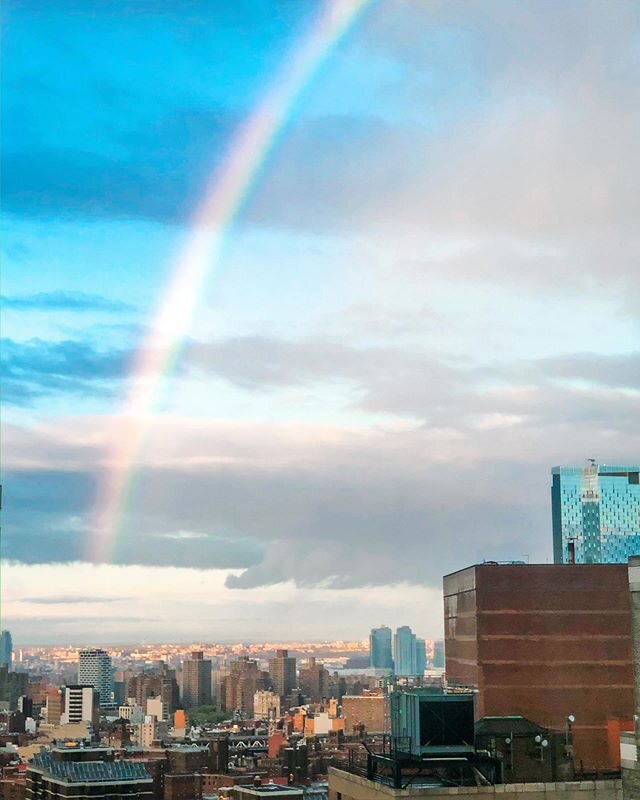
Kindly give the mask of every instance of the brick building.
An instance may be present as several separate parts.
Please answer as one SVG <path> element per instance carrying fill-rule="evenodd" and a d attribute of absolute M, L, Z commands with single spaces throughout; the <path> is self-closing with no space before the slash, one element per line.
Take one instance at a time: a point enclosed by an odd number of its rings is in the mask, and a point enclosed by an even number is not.
<path fill-rule="evenodd" d="M 347 735 L 352 735 L 358 726 L 363 725 L 367 733 L 383 733 L 387 731 L 387 717 L 388 713 L 387 706 L 388 700 L 387 696 L 379 694 L 353 696 L 345 695 L 342 699 L 342 711 L 344 719 L 344 730 Z"/>
<path fill-rule="evenodd" d="M 477 687 L 476 717 L 520 714 L 547 728 L 564 730 L 570 716 L 576 717 L 567 733 L 572 736 L 576 768 L 588 770 L 615 769 L 608 742 L 608 724 L 611 719 L 631 719 L 634 712 L 630 606 L 626 565 L 609 564 L 567 565 L 479 564 L 444 577 L 446 672 L 449 683 Z"/>
<path fill-rule="evenodd" d="M 328 696 L 330 674 L 323 665 L 317 663 L 315 657 L 310 657 L 306 665 L 299 670 L 299 685 L 301 690 L 307 699 L 312 702 L 319 702 L 324 698 Z"/>

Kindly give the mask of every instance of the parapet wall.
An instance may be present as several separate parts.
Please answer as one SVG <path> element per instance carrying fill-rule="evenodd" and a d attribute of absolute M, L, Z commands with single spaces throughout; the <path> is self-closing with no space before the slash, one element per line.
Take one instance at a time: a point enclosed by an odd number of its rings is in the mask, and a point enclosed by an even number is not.
<path fill-rule="evenodd" d="M 545 783 L 507 784 L 485 787 L 442 787 L 432 788 L 410 787 L 403 790 L 376 783 L 356 775 L 331 767 L 329 771 L 329 800 L 388 800 L 392 798 L 405 798 L 412 800 L 450 800 L 454 797 L 464 800 L 522 800 L 622 800 L 622 780 Z"/>

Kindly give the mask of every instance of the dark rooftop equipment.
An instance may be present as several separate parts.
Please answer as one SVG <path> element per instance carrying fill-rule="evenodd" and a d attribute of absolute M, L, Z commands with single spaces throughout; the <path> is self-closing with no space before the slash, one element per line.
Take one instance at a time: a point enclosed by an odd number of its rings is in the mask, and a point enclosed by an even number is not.
<path fill-rule="evenodd" d="M 408 754 L 418 757 L 444 755 L 457 755 L 462 756 L 474 753 L 474 693 L 444 693 L 422 688 L 390 692 L 391 725 L 392 735 L 397 742 L 404 741 Z"/>

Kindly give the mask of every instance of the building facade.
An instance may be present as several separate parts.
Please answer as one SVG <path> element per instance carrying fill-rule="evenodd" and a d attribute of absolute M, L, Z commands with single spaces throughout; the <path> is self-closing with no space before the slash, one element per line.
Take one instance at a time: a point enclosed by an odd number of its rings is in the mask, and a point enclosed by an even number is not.
<path fill-rule="evenodd" d="M 628 557 L 640 553 L 640 465 L 599 465 L 594 463 L 586 467 L 553 467 L 552 472 L 552 518 L 554 563 L 627 563 Z"/>
<path fill-rule="evenodd" d="M 639 757 L 640 749 L 640 555 L 629 558 L 628 573 L 631 607 L 634 667 L 635 706 L 634 725 L 634 730 L 621 735 L 620 748 L 621 761 L 625 800 L 638 800 L 640 796 L 640 761 Z"/>
<path fill-rule="evenodd" d="M 301 668 L 299 672 L 299 686 L 306 698 L 312 702 L 319 702 L 328 696 L 330 675 L 324 666 L 316 661 L 316 657 L 310 657 L 305 667 Z"/>
<path fill-rule="evenodd" d="M 476 717 L 521 715 L 542 726 L 566 732 L 573 742 L 576 766 L 589 770 L 615 769 L 608 742 L 608 721 L 632 719 L 634 707 L 630 607 L 626 565 L 505 565 L 479 564 L 444 577 L 446 673 L 449 684 L 477 688 Z"/>
<path fill-rule="evenodd" d="M 112 661 L 110 655 L 102 649 L 84 649 L 79 652 L 78 685 L 88 687 L 94 687 L 99 693 L 101 706 L 107 706 L 113 704 L 114 698 L 114 685 Z"/>
<path fill-rule="evenodd" d="M 345 695 L 342 699 L 342 712 L 344 720 L 344 730 L 346 735 L 353 735 L 361 726 L 368 734 L 388 732 L 388 696 L 380 694 L 371 694 L 369 695 Z"/>
<path fill-rule="evenodd" d="M 186 708 L 194 708 L 205 705 L 210 705 L 212 701 L 211 688 L 211 661 L 204 658 L 203 651 L 193 651 L 190 659 L 183 661 L 183 702 Z"/>
<path fill-rule="evenodd" d="M 254 695 L 253 708 L 253 714 L 256 719 L 265 720 L 274 720 L 280 718 L 280 696 L 274 692 L 267 690 L 257 690 Z"/>
<path fill-rule="evenodd" d="M 63 711 L 60 718 L 61 724 L 75 724 L 83 722 L 97 723 L 99 718 L 100 702 L 100 698 L 99 691 L 91 686 L 85 686 L 74 685 L 64 687 L 63 692 Z"/>
<path fill-rule="evenodd" d="M 376 669 L 383 669 L 393 671 L 394 667 L 392 648 L 392 633 L 391 629 L 384 625 L 371 630 L 369 640 L 369 666 Z"/>
<path fill-rule="evenodd" d="M 276 652 L 275 658 L 269 659 L 269 673 L 273 687 L 273 691 L 282 697 L 289 695 L 297 686 L 296 660 L 295 657 L 290 657 L 287 649 L 279 649 Z"/>
<path fill-rule="evenodd" d="M 244 656 L 231 663 L 229 675 L 224 679 L 221 688 L 221 694 L 224 702 L 220 704 L 223 710 L 229 713 L 237 712 L 250 717 L 253 713 L 253 704 L 256 691 L 267 689 L 270 682 L 268 673 L 262 672 L 259 668 L 257 661 Z"/>
<path fill-rule="evenodd" d="M 46 702 L 46 709 L 45 714 L 47 723 L 56 726 L 60 724 L 64 706 L 64 689 L 54 688 L 47 693 Z"/>

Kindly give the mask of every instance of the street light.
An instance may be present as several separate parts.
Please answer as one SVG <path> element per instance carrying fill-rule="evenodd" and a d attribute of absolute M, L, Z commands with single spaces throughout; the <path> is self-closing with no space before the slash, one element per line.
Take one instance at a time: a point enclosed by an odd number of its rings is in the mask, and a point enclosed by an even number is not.
<path fill-rule="evenodd" d="M 509 748 L 509 759 L 508 766 L 509 770 L 513 770 L 513 732 L 507 737 L 504 739 L 505 743 Z"/>
<path fill-rule="evenodd" d="M 570 747 L 570 738 L 572 731 L 572 726 L 575 722 L 576 719 L 574 715 L 570 713 L 566 716 L 565 721 L 565 743 L 566 747 Z"/>
<path fill-rule="evenodd" d="M 539 759 L 542 764 L 544 761 L 544 750 L 548 747 L 549 743 L 547 739 L 541 734 L 537 734 L 534 739 L 539 748 Z"/>

